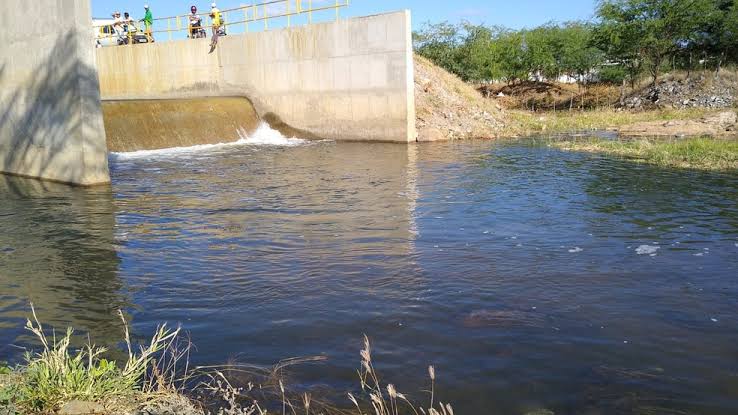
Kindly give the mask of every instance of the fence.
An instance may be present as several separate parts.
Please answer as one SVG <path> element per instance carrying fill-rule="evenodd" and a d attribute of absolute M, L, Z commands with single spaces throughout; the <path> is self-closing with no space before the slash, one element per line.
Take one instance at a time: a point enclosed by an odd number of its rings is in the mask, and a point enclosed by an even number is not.
<path fill-rule="evenodd" d="M 259 3 L 254 3 L 220 11 L 223 22 L 221 26 L 225 28 L 228 33 L 250 32 L 256 30 L 267 30 L 271 27 L 290 27 L 294 24 L 312 24 L 316 14 L 320 13 L 321 20 L 325 20 L 325 12 L 335 10 L 335 20 L 340 19 L 340 10 L 349 6 L 349 0 L 272 0 Z M 188 38 L 191 32 L 190 17 L 189 13 L 175 16 L 154 19 L 152 34 L 158 42 L 163 35 L 169 40 Z M 109 24 L 95 26 L 98 39 L 118 37 Z M 203 19 L 202 28 L 208 31 L 212 28 L 212 21 L 208 9 L 197 12 Z"/>

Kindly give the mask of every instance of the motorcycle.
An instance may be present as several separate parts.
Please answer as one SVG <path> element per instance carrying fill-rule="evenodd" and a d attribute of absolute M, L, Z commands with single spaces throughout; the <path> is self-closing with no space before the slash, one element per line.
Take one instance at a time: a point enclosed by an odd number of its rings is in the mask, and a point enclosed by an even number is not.
<path fill-rule="evenodd" d="M 206 30 L 202 27 L 202 18 L 196 19 L 190 19 L 190 26 L 189 30 L 190 34 L 189 37 L 192 39 L 202 38 L 206 38 L 207 34 Z"/>

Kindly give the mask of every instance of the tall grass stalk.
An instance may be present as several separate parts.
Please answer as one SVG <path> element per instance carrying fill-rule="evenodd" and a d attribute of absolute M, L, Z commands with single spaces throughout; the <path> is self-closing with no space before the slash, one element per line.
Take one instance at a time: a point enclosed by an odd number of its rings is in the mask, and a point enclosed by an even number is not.
<path fill-rule="evenodd" d="M 53 329 L 50 338 L 46 333 L 37 316 L 35 308 L 31 303 L 32 319 L 28 319 L 25 328 L 41 342 L 41 352 L 26 352 L 25 359 L 26 363 L 20 384 L 19 399 L 21 405 L 28 410 L 41 412 L 54 411 L 66 403 L 75 400 L 103 402 L 129 395 L 144 388 L 144 380 L 157 354 L 170 347 L 178 336 L 180 329 L 170 330 L 165 324 L 158 327 L 149 344 L 135 351 L 130 338 L 128 326 L 123 315 L 119 313 L 125 328 L 125 340 L 128 350 L 128 360 L 121 369 L 114 361 L 110 361 L 102 357 L 108 350 L 103 347 L 97 347 L 89 341 L 86 345 L 76 351 L 71 348 L 71 340 L 74 332 L 71 327 L 59 339 Z"/>
<path fill-rule="evenodd" d="M 431 381 L 430 404 L 427 410 L 412 403 L 404 394 L 399 392 L 393 384 L 388 384 L 383 387 L 372 361 L 371 345 L 369 339 L 365 335 L 364 340 L 364 348 L 360 351 L 361 361 L 361 367 L 358 371 L 362 391 L 367 394 L 374 415 L 399 415 L 401 406 L 406 407 L 416 415 L 454 415 L 452 405 L 439 402 L 437 409 L 434 405 L 435 383 L 435 370 L 434 366 L 429 366 L 428 371 Z M 353 394 L 349 393 L 348 398 L 355 406 L 360 415 L 365 415 L 358 399 Z M 365 414 L 371 415 L 372 412 Z"/>

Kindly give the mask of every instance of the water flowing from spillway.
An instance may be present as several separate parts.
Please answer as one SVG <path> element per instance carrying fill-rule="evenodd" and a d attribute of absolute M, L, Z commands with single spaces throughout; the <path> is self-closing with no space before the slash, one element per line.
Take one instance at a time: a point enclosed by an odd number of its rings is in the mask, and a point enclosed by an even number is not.
<path fill-rule="evenodd" d="M 253 105 L 246 97 L 210 97 L 206 98 L 168 100 L 124 100 L 103 102 L 103 110 L 108 149 L 112 153 L 127 152 L 134 152 L 213 145 L 236 142 L 248 137 L 262 137 L 266 134 L 264 129 L 259 130 L 262 122 Z"/>
<path fill-rule="evenodd" d="M 183 147 L 176 147 L 148 150 L 142 150 L 126 152 L 111 152 L 110 157 L 114 160 L 122 160 L 142 158 L 155 158 L 159 157 L 164 158 L 191 157 L 203 152 L 213 151 L 213 152 L 232 147 L 251 145 L 276 146 L 289 147 L 308 144 L 308 140 L 286 137 L 276 130 L 270 127 L 266 122 L 262 122 L 254 132 L 250 133 L 244 130 L 237 131 L 237 141 L 226 142 L 210 144 L 201 144 Z"/>

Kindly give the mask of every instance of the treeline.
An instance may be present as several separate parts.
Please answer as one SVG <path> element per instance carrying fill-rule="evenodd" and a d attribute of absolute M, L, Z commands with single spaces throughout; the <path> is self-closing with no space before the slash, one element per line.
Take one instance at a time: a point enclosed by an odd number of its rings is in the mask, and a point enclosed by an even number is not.
<path fill-rule="evenodd" d="M 648 73 L 655 83 L 663 71 L 673 69 L 694 70 L 702 67 L 718 70 L 727 63 L 738 64 L 738 0 L 600 0 L 597 6 L 597 18 L 591 22 L 550 23 L 533 29 L 515 30 L 497 26 L 474 25 L 467 23 L 455 25 L 447 23 L 429 24 L 413 34 L 415 51 L 468 81 L 504 81 L 510 83 L 533 78 L 554 80 L 566 75 L 584 83 L 595 73 L 598 80 L 617 83 L 629 81 L 633 84 Z"/>

